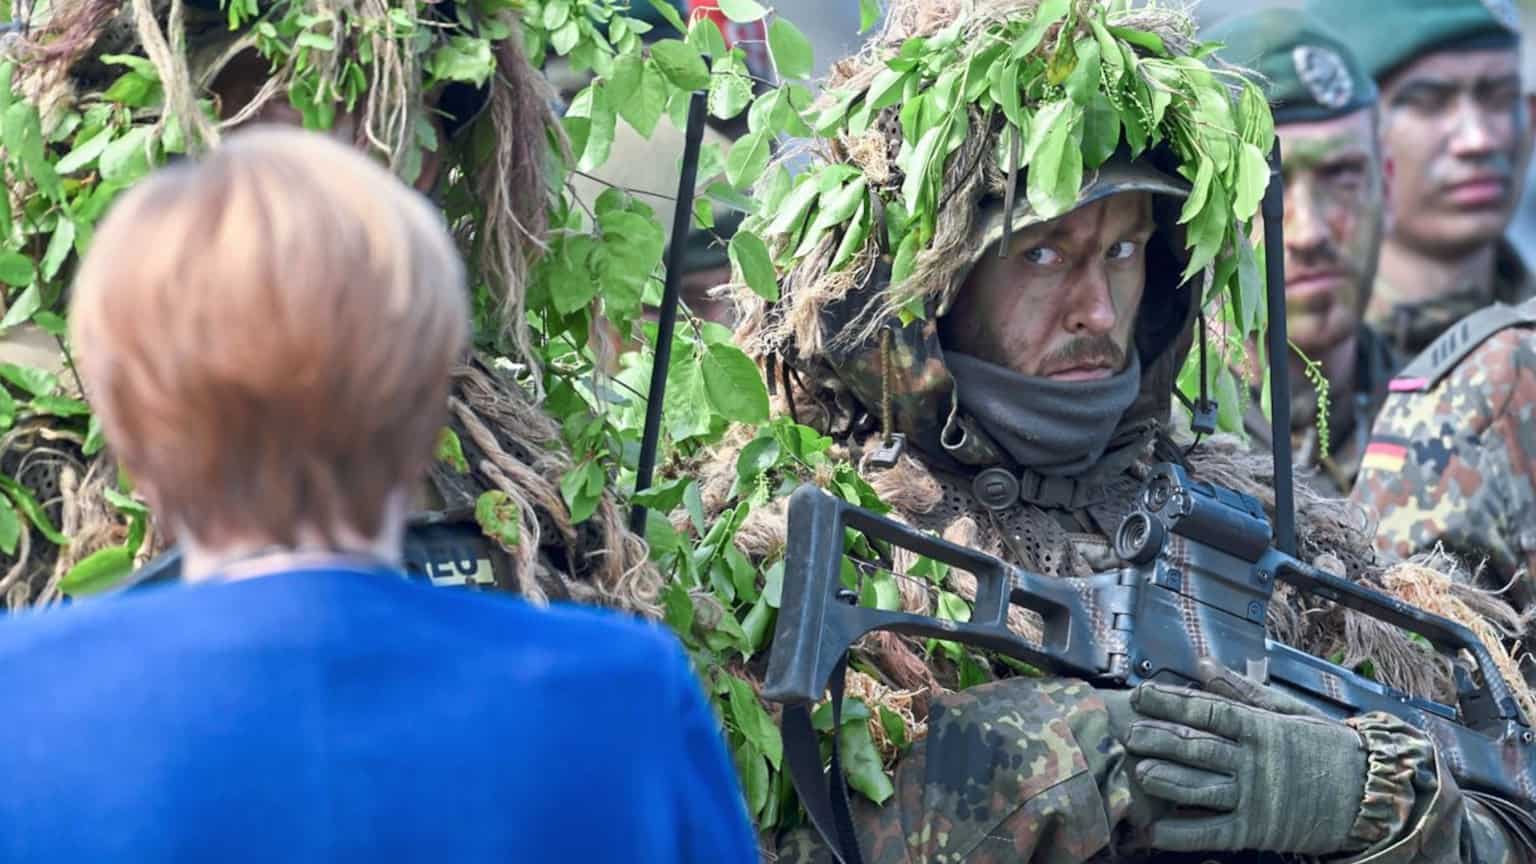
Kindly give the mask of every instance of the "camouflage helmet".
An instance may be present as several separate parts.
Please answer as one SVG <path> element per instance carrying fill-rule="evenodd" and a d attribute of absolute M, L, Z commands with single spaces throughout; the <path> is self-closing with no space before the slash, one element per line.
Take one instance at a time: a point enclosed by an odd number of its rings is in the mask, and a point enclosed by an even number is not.
<path fill-rule="evenodd" d="M 1128 11 L 1098 0 L 1011 0 L 985 5 L 908 0 L 894 4 L 885 29 L 859 56 L 835 65 L 822 104 L 818 164 L 796 179 L 770 174 L 760 186 L 763 210 L 745 222 L 741 234 L 761 234 L 777 266 L 779 299 L 766 302 L 758 285 L 742 291 L 745 347 L 765 363 L 784 362 L 846 391 L 889 432 L 901 431 L 926 450 L 971 465 L 998 464 L 1000 450 L 958 410 L 936 323 L 947 313 L 973 265 L 1008 231 L 1053 219 L 1121 191 L 1152 192 L 1158 230 L 1148 249 L 1148 283 L 1135 334 L 1143 371 L 1142 395 L 1129 414 L 1165 418 L 1204 282 L 1208 298 L 1236 284 L 1246 232 L 1267 179 L 1274 126 L 1261 92 L 1233 69 L 1196 59 L 1195 24 L 1185 13 L 1150 5 Z M 931 119 L 936 105 L 950 105 L 949 124 Z M 973 71 L 988 80 L 970 84 Z"/>

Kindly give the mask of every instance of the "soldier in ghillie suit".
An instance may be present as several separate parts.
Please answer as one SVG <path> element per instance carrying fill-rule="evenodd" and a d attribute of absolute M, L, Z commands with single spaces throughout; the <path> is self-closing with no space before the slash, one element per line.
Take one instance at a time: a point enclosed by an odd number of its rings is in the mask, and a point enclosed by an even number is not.
<path fill-rule="evenodd" d="M 1262 96 L 1239 76 L 1194 59 L 1193 25 L 1184 14 L 1155 7 L 1112 11 L 1097 3 L 1016 1 L 981 4 L 917 1 L 892 5 L 884 32 L 858 56 L 833 66 L 817 163 L 794 183 L 769 177 L 761 212 L 747 221 L 736 240 L 762 232 L 778 266 L 777 300 L 743 267 L 743 341 L 778 387 L 780 409 L 832 437 L 898 519 L 1047 576 L 1084 576 L 1122 566 L 1110 540 L 1154 462 L 1171 461 L 1272 504 L 1272 468 L 1233 442 L 1176 442 L 1171 415 L 1173 382 L 1191 345 L 1202 296 L 1179 276 L 1207 273 L 1213 301 L 1240 296 L 1239 254 L 1263 184 L 1271 121 Z M 902 637 L 885 633 L 864 642 L 855 658 L 899 689 L 927 689 L 926 736 L 898 761 L 893 795 L 880 806 L 859 798 L 853 816 L 868 861 L 1083 861 L 1121 854 L 1276 852 L 1371 861 L 1520 860 L 1531 837 L 1458 789 L 1434 743 L 1410 726 L 1375 713 L 1340 723 L 1309 716 L 1246 680 L 1212 668 L 1205 693 L 1153 685 L 1117 693 L 1062 679 L 1010 678 L 957 691 L 953 667 Z M 1507 607 L 1421 566 L 1382 567 L 1353 508 L 1299 489 L 1301 556 L 1397 594 L 1425 584 L 1495 643 L 1516 625 Z M 1298 598 L 1273 605 L 1273 633 L 1314 653 L 1345 653 L 1349 666 L 1372 657 L 1380 677 L 1414 692 L 1447 694 L 1444 668 L 1388 627 L 1303 606 Z M 781 860 L 829 860 L 831 856 L 808 828 L 780 839 Z M 705 507 L 721 508 L 742 462 L 727 452 L 705 490 Z M 775 555 L 771 510 L 743 528 L 757 554 Z M 926 577 L 902 580 L 901 607 L 932 615 Z M 973 598 L 976 583 L 952 571 L 943 587 Z M 1024 633 L 1033 626 L 1021 609 L 1009 624 Z"/>
<path fill-rule="evenodd" d="M 1373 420 L 1386 396 L 1388 380 L 1397 363 L 1385 341 L 1361 319 L 1370 298 L 1381 246 L 1385 199 L 1384 163 L 1378 137 L 1377 89 L 1349 49 L 1318 23 L 1299 10 L 1274 8 L 1235 16 L 1202 35 L 1224 44 L 1223 59 L 1261 74 L 1280 138 L 1285 182 L 1285 262 L 1288 336 L 1300 353 L 1289 357 L 1293 451 L 1296 465 L 1314 469 L 1305 480 L 1323 495 L 1347 496 L 1355 481 Z M 1256 447 L 1269 450 L 1271 427 L 1256 399 L 1245 416 L 1245 428 Z"/>
<path fill-rule="evenodd" d="M 464 553 L 460 539 L 425 538 L 427 555 L 447 554 L 446 569 L 461 568 L 455 581 L 498 582 L 531 598 L 574 598 L 653 614 L 657 578 L 640 539 L 625 529 L 614 499 L 605 491 L 588 520 L 574 520 L 558 485 L 572 465 L 557 422 L 543 412 L 542 358 L 530 337 L 524 309 L 527 277 L 543 246 L 551 199 L 549 154 L 565 151 L 564 134 L 552 112 L 549 88 L 523 56 L 523 26 L 504 4 L 293 1 L 268 4 L 134 0 L 68 0 L 44 5 L 16 4 L 18 31 L 7 38 L 2 59 L 15 64 L 6 89 L 32 108 L 36 121 L 30 178 L 10 186 L 11 203 L 38 209 L 65 175 L 64 191 L 83 190 L 74 203 L 82 234 L 115 193 L 162 159 L 216 147 L 223 132 L 252 122 L 305 124 L 362 148 L 447 207 L 476 285 L 476 351 L 457 368 L 450 403 L 452 433 L 416 506 L 439 513 L 427 522 L 437 526 L 478 516 L 494 539 Z M 71 540 L 57 552 L 24 543 L 0 585 L 14 605 L 55 601 L 64 575 L 89 554 L 118 543 L 131 531 L 123 513 L 110 503 L 117 480 L 111 459 L 57 433 L 44 416 L 31 438 L 5 437 L 4 467 L 11 470 L 24 441 L 41 442 L 19 457 L 31 485 Z M 67 243 L 53 268 L 66 283 L 76 260 Z M 138 560 L 162 549 L 166 541 L 152 528 Z"/>
<path fill-rule="evenodd" d="M 1312 0 L 1306 8 L 1348 44 L 1381 90 L 1381 137 L 1387 161 L 1393 165 L 1388 226 L 1378 276 L 1365 319 L 1389 340 L 1401 361 L 1414 357 L 1455 321 L 1495 301 L 1514 305 L 1536 294 L 1536 289 L 1515 249 L 1503 237 L 1520 197 L 1531 145 L 1529 106 L 1521 91 L 1518 14 L 1514 0 Z"/>

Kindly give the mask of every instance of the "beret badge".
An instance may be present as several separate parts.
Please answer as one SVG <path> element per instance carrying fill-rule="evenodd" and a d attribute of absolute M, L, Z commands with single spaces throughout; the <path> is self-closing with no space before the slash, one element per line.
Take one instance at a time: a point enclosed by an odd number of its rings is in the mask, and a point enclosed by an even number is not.
<path fill-rule="evenodd" d="M 1481 0 L 1489 12 L 1498 22 L 1509 30 L 1518 32 L 1520 28 L 1520 19 L 1513 0 Z"/>
<path fill-rule="evenodd" d="M 1327 108 L 1336 109 L 1348 104 L 1353 96 L 1354 85 L 1345 63 L 1337 53 L 1322 45 L 1297 45 L 1292 52 L 1292 58 L 1298 78 L 1305 86 L 1317 103 Z"/>

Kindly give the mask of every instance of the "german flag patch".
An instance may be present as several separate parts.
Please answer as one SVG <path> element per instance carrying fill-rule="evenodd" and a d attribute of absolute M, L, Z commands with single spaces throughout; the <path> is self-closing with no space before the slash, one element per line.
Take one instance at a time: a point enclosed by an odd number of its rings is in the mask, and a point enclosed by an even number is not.
<path fill-rule="evenodd" d="M 1401 438 L 1383 436 L 1371 440 L 1367 447 L 1362 460 L 1362 469 L 1369 469 L 1395 473 L 1401 470 L 1406 460 L 1408 449 L 1408 440 Z"/>

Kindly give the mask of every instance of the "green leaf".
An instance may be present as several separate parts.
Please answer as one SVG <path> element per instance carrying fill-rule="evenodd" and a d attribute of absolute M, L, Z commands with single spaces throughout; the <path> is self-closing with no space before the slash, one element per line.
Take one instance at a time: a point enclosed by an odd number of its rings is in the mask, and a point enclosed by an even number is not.
<path fill-rule="evenodd" d="M 1066 89 L 1069 96 L 1076 104 L 1085 108 L 1092 104 L 1094 96 L 1100 92 L 1101 77 L 1100 72 L 1100 47 L 1097 42 L 1084 38 L 1077 46 L 1077 63 L 1066 80 Z"/>
<path fill-rule="evenodd" d="M 14 555 L 20 538 L 21 526 L 20 520 L 16 512 L 9 502 L 0 498 L 0 550 L 7 555 Z"/>
<path fill-rule="evenodd" d="M 1043 218 L 1052 218 L 1066 211 L 1076 199 L 1081 187 L 1083 167 L 1081 147 L 1081 130 L 1078 113 L 1074 111 L 1052 125 L 1046 132 L 1039 148 L 1030 161 L 1027 178 L 1027 196 L 1032 209 Z"/>
<path fill-rule="evenodd" d="M 51 525 L 51 521 L 31 493 L 10 477 L 0 475 L 0 489 L 8 494 L 17 507 L 50 542 L 60 546 L 66 546 L 71 541 Z"/>
<path fill-rule="evenodd" d="M 151 130 L 146 126 L 134 126 L 122 136 L 110 142 L 104 149 L 100 157 L 99 166 L 102 179 L 109 183 L 122 186 L 130 185 L 148 173 L 150 166 L 150 159 L 146 147 Z"/>
<path fill-rule="evenodd" d="M 1269 165 L 1264 155 L 1254 144 L 1244 141 L 1238 151 L 1238 170 L 1233 209 L 1233 214 L 1236 219 L 1243 221 L 1250 219 L 1257 210 L 1270 178 Z"/>
<path fill-rule="evenodd" d="M 581 32 L 576 20 L 572 19 L 567 21 L 562 27 L 550 34 L 550 45 L 559 56 L 567 56 L 579 44 Z"/>
<path fill-rule="evenodd" d="M 905 750 L 909 744 L 907 736 L 905 723 L 900 715 L 880 705 L 878 712 L 881 724 L 887 736 L 899 750 Z"/>
<path fill-rule="evenodd" d="M 508 549 L 517 549 L 521 544 L 521 509 L 508 494 L 499 490 L 490 490 L 483 493 L 477 498 L 475 508 L 475 520 L 486 536 Z"/>
<path fill-rule="evenodd" d="M 148 516 L 149 510 L 146 504 L 118 490 L 108 487 L 103 492 L 104 498 L 117 509 L 126 514 Z"/>
<path fill-rule="evenodd" d="M 427 60 L 427 69 L 436 79 L 467 82 L 477 87 L 484 86 L 495 70 L 495 62 L 488 39 L 465 35 L 456 35 L 435 49 Z"/>
<path fill-rule="evenodd" d="M 53 395 L 58 387 L 57 377 L 49 371 L 10 363 L 0 363 L 0 377 L 35 397 Z"/>
<path fill-rule="evenodd" d="M 325 51 L 334 51 L 336 47 L 335 40 L 329 36 L 312 31 L 306 31 L 299 34 L 295 42 L 296 47 L 303 48 L 310 48 Z"/>
<path fill-rule="evenodd" d="M 728 255 L 735 269 L 753 292 L 771 302 L 777 301 L 780 295 L 775 272 L 767 246 L 758 235 L 742 228 L 733 236 L 728 247 Z"/>
<path fill-rule="evenodd" d="M 777 214 L 767 230 L 770 235 L 779 235 L 786 234 L 802 220 L 820 193 L 817 184 L 810 178 L 802 174 L 802 178 L 777 209 Z"/>
<path fill-rule="evenodd" d="M 915 76 L 911 70 L 901 70 L 886 68 L 878 72 L 870 84 L 864 100 L 871 110 L 878 110 L 895 104 L 901 99 L 906 82 Z"/>
<path fill-rule="evenodd" d="M 93 553 L 73 566 L 62 578 L 60 585 L 62 591 L 73 598 L 104 592 L 116 586 L 133 571 L 133 555 L 126 546 L 112 546 Z"/>
<path fill-rule="evenodd" d="M 464 454 L 461 441 L 452 428 L 445 426 L 440 429 L 435 455 L 436 461 L 445 465 L 455 472 L 461 474 L 467 473 L 470 467 Z"/>
<path fill-rule="evenodd" d="M 1017 129 L 1024 130 L 1025 125 L 1021 108 L 1021 95 L 1017 77 L 1018 69 L 1016 64 L 1006 61 L 1000 71 L 994 95 L 1008 122 Z"/>
<path fill-rule="evenodd" d="M 32 318 L 34 324 L 49 334 L 57 338 L 63 338 L 67 330 L 67 323 L 64 318 L 56 313 L 44 310 L 34 314 Z"/>
<path fill-rule="evenodd" d="M 0 321 L 0 332 L 25 322 L 41 308 L 41 292 L 37 283 L 33 283 L 20 293 L 13 301 Z"/>
<path fill-rule="evenodd" d="M 771 143 L 772 139 L 768 130 L 746 134 L 733 143 L 726 160 L 726 178 L 731 185 L 739 189 L 745 189 L 757 180 L 766 169 L 771 157 Z"/>
<path fill-rule="evenodd" d="M 648 0 L 652 8 L 660 14 L 665 21 L 673 27 L 676 32 L 685 33 L 687 28 L 674 6 L 667 0 Z"/>
<path fill-rule="evenodd" d="M 710 82 L 709 72 L 698 52 L 692 47 L 677 39 L 665 39 L 657 42 L 651 48 L 651 56 L 662 73 L 675 85 L 684 90 L 691 91 L 706 87 Z"/>
<path fill-rule="evenodd" d="M 866 32 L 880 20 L 881 10 L 878 0 L 859 0 L 860 19 L 859 30 L 860 34 Z"/>
<path fill-rule="evenodd" d="M 719 62 L 730 59 L 721 30 L 714 20 L 706 16 L 700 16 L 692 20 L 685 41 L 699 52 L 703 57 L 714 58 Z"/>
<path fill-rule="evenodd" d="M 892 286 L 898 286 L 911 274 L 915 261 L 915 257 L 922 245 L 917 231 L 911 231 L 902 240 L 893 261 L 891 279 Z"/>
<path fill-rule="evenodd" d="M 1112 86 L 1117 85 L 1124 71 L 1124 64 L 1120 48 L 1106 28 L 1101 14 L 1090 17 L 1090 26 L 1095 38 L 1107 81 Z"/>
<path fill-rule="evenodd" d="M 1102 91 L 1095 90 L 1091 104 L 1084 114 L 1083 143 L 1084 169 L 1093 170 L 1101 166 L 1118 148 L 1121 132 L 1120 114 Z"/>
<path fill-rule="evenodd" d="M 53 395 L 36 397 L 28 403 L 28 408 L 37 413 L 61 417 L 68 417 L 85 416 L 90 414 L 90 408 L 84 401 L 70 397 Z"/>
<path fill-rule="evenodd" d="M 913 152 L 902 187 L 902 202 L 908 211 L 914 213 L 920 212 L 921 197 L 929 178 L 929 173 L 940 144 L 947 135 L 947 128 L 941 124 L 930 129 L 924 134 Z"/>
<path fill-rule="evenodd" d="M 729 20 L 739 23 L 751 23 L 759 20 L 767 14 L 767 10 L 754 0 L 719 0 L 718 7 Z"/>
<path fill-rule="evenodd" d="M 545 30 L 554 31 L 561 27 L 569 20 L 571 10 L 569 0 L 551 0 L 545 5 L 542 16 L 542 24 Z"/>
<path fill-rule="evenodd" d="M 606 478 L 601 465 L 594 459 L 589 459 L 566 473 L 560 482 L 562 496 L 571 514 L 572 522 L 578 524 L 585 522 L 595 511 L 600 501 Z"/>
<path fill-rule="evenodd" d="M 811 44 L 801 31 L 785 18 L 776 15 L 768 28 L 768 41 L 775 65 L 781 77 L 790 78 L 807 78 L 811 76 L 814 66 L 813 50 Z"/>
<path fill-rule="evenodd" d="M 759 436 L 745 446 L 739 455 L 736 464 L 738 481 L 744 485 L 750 483 L 776 465 L 780 455 L 780 445 L 776 438 L 770 436 Z"/>
<path fill-rule="evenodd" d="M 686 589 L 681 583 L 673 581 L 668 583 L 661 593 L 664 613 L 664 621 L 678 636 L 686 641 L 690 638 L 695 615 L 695 609 Z"/>
<path fill-rule="evenodd" d="M 838 271 L 862 249 L 867 241 L 870 225 L 867 210 L 867 201 L 861 200 L 852 221 L 847 227 L 830 266 L 832 272 Z"/>
<path fill-rule="evenodd" d="M 56 275 L 73 247 L 76 234 L 76 224 L 66 216 L 61 216 L 59 221 L 51 236 L 42 264 L 42 279 L 51 281 Z"/>
<path fill-rule="evenodd" d="M 1065 27 L 1059 33 L 1055 52 L 1052 56 L 1047 68 L 1046 78 L 1050 85 L 1055 86 L 1060 85 L 1066 81 L 1078 64 L 1077 45 L 1076 40 L 1072 38 L 1070 29 Z"/>
<path fill-rule="evenodd" d="M 32 260 L 24 254 L 9 250 L 0 250 L 0 282 L 16 287 L 24 287 L 30 284 L 35 276 L 35 269 Z"/>
<path fill-rule="evenodd" d="M 744 741 L 734 752 L 733 756 L 746 798 L 749 816 L 755 821 L 760 820 L 770 801 L 771 785 L 771 774 L 763 755 L 753 744 Z"/>
<path fill-rule="evenodd" d="M 1167 57 L 1168 51 L 1162 39 L 1157 34 L 1125 27 L 1107 26 L 1108 33 L 1119 39 L 1138 47 L 1142 48 L 1158 56 Z"/>
<path fill-rule="evenodd" d="M 866 721 L 859 720 L 845 723 L 838 731 L 840 750 L 845 775 L 850 786 L 877 804 L 882 804 L 894 794 L 894 787 L 885 773 Z"/>
<path fill-rule="evenodd" d="M 94 163 L 112 140 L 115 129 L 109 126 L 101 130 L 61 159 L 55 167 L 57 172 L 62 175 L 69 175 Z"/>
<path fill-rule="evenodd" d="M 682 476 L 634 493 L 632 497 L 633 503 L 663 512 L 669 512 L 681 504 L 690 485 L 698 483 L 696 479 L 690 476 Z"/>
<path fill-rule="evenodd" d="M 1214 162 L 1207 158 L 1200 158 L 1198 162 L 1197 171 L 1190 193 L 1182 209 L 1178 223 L 1183 224 L 1189 223 L 1199 215 L 1204 208 L 1214 180 Z"/>
<path fill-rule="evenodd" d="M 759 423 L 768 420 L 768 396 L 763 380 L 755 364 L 735 346 L 715 344 L 708 347 L 700 362 L 705 393 L 710 406 L 726 419 L 746 423 Z"/>
<path fill-rule="evenodd" d="M 781 767 L 783 744 L 779 730 L 749 684 L 727 673 L 723 676 L 727 683 L 729 706 L 738 731 L 764 754 L 775 770 Z"/>
<path fill-rule="evenodd" d="M 1071 0 L 1042 0 L 1027 28 L 1014 43 L 1011 54 L 1015 58 L 1021 58 L 1032 52 L 1039 45 L 1047 30 L 1067 14 Z"/>
<path fill-rule="evenodd" d="M 617 59 L 616 65 L 630 59 L 636 63 L 636 85 L 632 91 L 624 95 L 614 92 L 608 94 L 610 99 L 617 102 L 620 114 L 642 137 L 649 138 L 653 133 L 665 109 L 668 97 L 667 82 L 658 69 L 642 64 L 631 55 Z"/>
<path fill-rule="evenodd" d="M 733 74 L 720 74 L 711 77 L 708 93 L 708 111 L 717 118 L 727 120 L 737 117 L 746 107 L 752 98 L 751 84 L 744 76 Z"/>
<path fill-rule="evenodd" d="M 87 456 L 94 456 L 104 448 L 105 442 L 99 417 L 93 415 L 89 421 L 86 439 L 82 449 L 83 454 Z M 0 393 L 4 393 L 4 398 L 0 402 L 9 405 L 9 415 L 14 417 L 14 402 L 10 400 L 9 394 L 0 387 Z"/>

